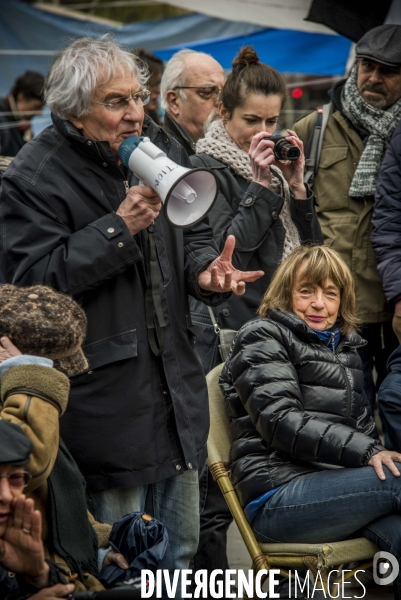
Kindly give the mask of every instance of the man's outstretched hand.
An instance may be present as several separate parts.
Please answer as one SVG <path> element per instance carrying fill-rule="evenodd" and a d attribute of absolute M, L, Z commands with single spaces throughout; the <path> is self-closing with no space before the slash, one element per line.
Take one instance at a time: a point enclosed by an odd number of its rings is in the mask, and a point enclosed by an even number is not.
<path fill-rule="evenodd" d="M 235 246 L 235 236 L 228 236 L 223 250 L 220 256 L 213 261 L 206 269 L 199 274 L 198 279 L 198 283 L 200 288 L 207 291 L 221 293 L 232 292 L 237 295 L 244 294 L 247 282 L 252 282 L 264 275 L 264 271 L 240 271 L 234 268 L 232 264 L 232 256 Z"/>

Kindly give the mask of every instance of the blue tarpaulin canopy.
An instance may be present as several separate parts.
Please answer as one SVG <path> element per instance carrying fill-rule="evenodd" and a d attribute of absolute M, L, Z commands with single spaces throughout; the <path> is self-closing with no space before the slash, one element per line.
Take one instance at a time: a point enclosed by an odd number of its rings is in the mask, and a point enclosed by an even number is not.
<path fill-rule="evenodd" d="M 193 43 L 189 46 L 195 50 L 208 53 L 215 57 L 225 69 L 230 69 L 232 61 L 241 46 L 250 44 L 254 46 L 261 61 L 267 63 L 283 73 L 298 73 L 331 76 L 336 75 L 343 75 L 350 50 L 351 42 L 342 36 L 281 29 L 264 29 L 261 31 L 230 38 L 201 40 Z M 184 47 L 189 47 L 183 44 L 154 52 L 164 60 L 168 60 L 175 52 Z"/>
<path fill-rule="evenodd" d="M 344 73 L 351 42 L 341 36 L 271 28 L 267 29 L 254 24 L 228 21 L 195 13 L 178 17 L 118 26 L 58 14 L 18 1 L 0 0 L 0 97 L 7 93 L 16 77 L 28 69 L 46 73 L 55 52 L 72 40 L 85 35 L 97 37 L 108 33 L 117 41 L 132 49 L 139 47 L 146 48 L 166 60 L 180 48 L 185 47 L 209 53 L 220 62 L 225 69 L 230 69 L 232 60 L 242 45 L 253 44 L 262 61 L 269 63 L 280 71 L 322 75 L 340 75 Z"/>

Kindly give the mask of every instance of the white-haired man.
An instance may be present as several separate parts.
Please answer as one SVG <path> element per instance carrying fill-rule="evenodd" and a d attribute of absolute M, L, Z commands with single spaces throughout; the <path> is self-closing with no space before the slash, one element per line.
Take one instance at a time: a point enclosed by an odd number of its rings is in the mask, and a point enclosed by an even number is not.
<path fill-rule="evenodd" d="M 209 303 L 219 303 L 229 291 L 244 293 L 246 281 L 254 281 L 262 272 L 243 273 L 232 268 L 231 257 L 235 241 L 232 236 L 220 257 L 206 222 L 184 230 L 173 228 L 162 215 L 160 198 L 150 187 L 139 186 L 137 178 L 122 165 L 117 152 L 122 141 L 130 136 L 145 134 L 177 163 L 191 166 L 181 146 L 144 114 L 143 106 L 150 94 L 145 88 L 146 78 L 135 57 L 113 42 L 81 38 L 62 51 L 51 66 L 45 85 L 45 101 L 52 111 L 53 124 L 22 149 L 2 178 L 3 228 L 2 268 L 7 280 L 22 286 L 41 281 L 76 297 L 88 315 L 88 332 L 84 347 L 90 369 L 74 377 L 68 408 L 60 423 L 63 437 L 86 479 L 91 508 L 99 521 L 111 523 L 134 510 L 144 510 L 146 497 L 153 499 L 153 514 L 167 525 L 175 569 L 186 569 L 197 547 L 199 523 L 198 468 L 205 460 L 209 420 L 205 379 L 193 346 L 193 332 L 188 303 L 188 293 Z"/>
<path fill-rule="evenodd" d="M 204 127 L 207 120 L 212 111 L 217 108 L 220 92 L 225 80 L 224 71 L 220 64 L 208 54 L 196 52 L 187 48 L 176 53 L 167 63 L 161 81 L 161 104 L 165 112 L 164 129 L 178 141 L 179 141 L 189 155 L 195 154 L 195 143 L 204 136 Z"/>

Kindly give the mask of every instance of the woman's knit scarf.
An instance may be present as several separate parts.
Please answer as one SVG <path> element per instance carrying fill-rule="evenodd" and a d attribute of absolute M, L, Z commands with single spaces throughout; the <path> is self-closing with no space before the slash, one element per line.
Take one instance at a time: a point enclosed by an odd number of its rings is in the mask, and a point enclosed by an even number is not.
<path fill-rule="evenodd" d="M 372 106 L 364 100 L 357 87 L 357 63 L 352 69 L 349 77 L 344 86 L 341 98 L 342 104 L 342 112 L 357 130 L 363 129 L 368 132 L 366 144 L 349 189 L 349 197 L 360 197 L 374 195 L 380 166 L 386 150 L 396 126 L 401 118 L 401 98 L 386 111 Z"/>
<path fill-rule="evenodd" d="M 196 147 L 197 154 L 205 153 L 229 166 L 233 171 L 248 181 L 252 182 L 252 170 L 249 156 L 247 152 L 239 148 L 226 131 L 222 121 L 219 119 L 212 123 L 204 138 L 198 141 Z M 280 215 L 280 219 L 285 230 L 285 236 L 283 254 L 282 259 L 286 258 L 294 248 L 298 247 L 301 243 L 297 229 L 291 218 L 290 209 L 290 192 L 288 184 L 277 167 L 271 165 L 272 181 L 270 187 L 272 191 L 284 198 L 284 203 Z"/>

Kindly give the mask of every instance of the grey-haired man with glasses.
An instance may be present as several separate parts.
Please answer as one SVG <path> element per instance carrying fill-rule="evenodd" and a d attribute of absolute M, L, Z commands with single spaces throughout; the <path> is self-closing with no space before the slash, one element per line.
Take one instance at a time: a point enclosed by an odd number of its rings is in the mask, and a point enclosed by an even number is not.
<path fill-rule="evenodd" d="M 176 53 L 167 63 L 161 81 L 161 104 L 165 112 L 164 129 L 178 141 L 185 149 L 188 155 L 196 154 L 195 146 L 198 140 L 204 137 L 204 127 L 211 113 L 217 108 L 220 92 L 225 80 L 224 71 L 220 64 L 208 54 L 196 52 L 187 48 Z"/>
<path fill-rule="evenodd" d="M 193 347 L 196 331 L 191 322 L 188 294 L 213 305 L 223 301 L 229 293 L 244 294 L 246 282 L 256 280 L 262 272 L 242 273 L 230 264 L 235 241 L 231 235 L 221 255 L 213 242 L 211 229 L 205 221 L 185 229 L 174 228 L 163 215 L 160 197 L 148 186 L 140 186 L 136 177 L 121 164 L 117 150 L 127 137 L 146 135 L 177 164 L 191 167 L 183 147 L 144 114 L 143 106 L 149 98 L 146 86 L 147 74 L 143 63 L 111 41 L 82 38 L 70 45 L 56 57 L 45 82 L 45 99 L 52 112 L 53 124 L 24 147 L 3 176 L 2 203 L 3 232 L 0 259 L 5 280 L 23 286 L 41 282 L 73 296 L 87 312 L 88 328 L 84 349 L 90 368 L 71 378 L 71 392 L 68 408 L 60 420 L 61 434 L 85 477 L 91 510 L 98 520 L 111 524 L 127 513 L 147 507 L 168 529 L 175 569 L 186 569 L 198 545 L 199 519 L 198 467 L 204 464 L 209 422 L 207 392 L 203 370 Z"/>

